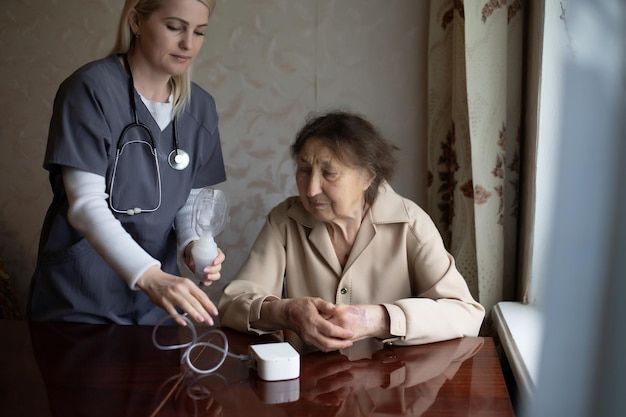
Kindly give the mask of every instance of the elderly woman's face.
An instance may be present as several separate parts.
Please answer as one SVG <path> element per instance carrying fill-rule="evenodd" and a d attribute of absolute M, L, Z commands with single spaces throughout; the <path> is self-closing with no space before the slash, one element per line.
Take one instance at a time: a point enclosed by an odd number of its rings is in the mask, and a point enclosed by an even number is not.
<path fill-rule="evenodd" d="M 321 141 L 315 138 L 310 138 L 306 142 L 297 158 L 297 166 L 296 181 L 301 200 L 304 206 L 316 219 L 326 222 L 331 222 L 339 220 L 361 219 L 364 205 L 364 194 L 371 183 L 373 177 L 366 170 L 345 164 Z"/>

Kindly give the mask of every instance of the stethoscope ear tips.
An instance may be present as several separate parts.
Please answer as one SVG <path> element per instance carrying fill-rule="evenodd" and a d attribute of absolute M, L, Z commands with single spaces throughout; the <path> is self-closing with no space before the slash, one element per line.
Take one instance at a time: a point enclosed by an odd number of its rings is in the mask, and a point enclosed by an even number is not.
<path fill-rule="evenodd" d="M 130 209 L 129 208 L 126 212 L 127 215 L 131 216 L 136 214 L 140 214 L 142 211 L 142 209 L 137 207 L 136 208 Z"/>

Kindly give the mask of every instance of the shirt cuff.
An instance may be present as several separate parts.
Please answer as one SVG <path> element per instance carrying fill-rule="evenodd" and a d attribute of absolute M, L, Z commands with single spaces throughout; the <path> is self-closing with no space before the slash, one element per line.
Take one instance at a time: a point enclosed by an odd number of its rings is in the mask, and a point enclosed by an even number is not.
<path fill-rule="evenodd" d="M 398 306 L 393 304 L 383 303 L 382 306 L 386 308 L 388 314 L 390 319 L 390 334 L 395 337 L 405 337 L 407 333 L 406 325 L 407 321 L 406 316 L 403 310 Z"/>

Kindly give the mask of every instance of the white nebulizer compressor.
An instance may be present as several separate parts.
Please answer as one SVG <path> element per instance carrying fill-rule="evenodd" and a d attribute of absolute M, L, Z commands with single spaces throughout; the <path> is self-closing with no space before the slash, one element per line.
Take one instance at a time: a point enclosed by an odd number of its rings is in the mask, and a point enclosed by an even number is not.
<path fill-rule="evenodd" d="M 257 371 L 259 378 L 266 381 L 278 381 L 295 379 L 300 376 L 300 354 L 287 342 L 281 342 L 277 343 L 257 344 L 249 346 L 249 351 L 251 363 L 251 368 Z"/>

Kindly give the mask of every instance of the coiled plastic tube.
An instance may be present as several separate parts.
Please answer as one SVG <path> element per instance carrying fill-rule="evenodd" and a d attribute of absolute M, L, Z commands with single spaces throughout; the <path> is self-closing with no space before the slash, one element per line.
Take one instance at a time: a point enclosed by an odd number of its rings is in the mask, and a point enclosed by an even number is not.
<path fill-rule="evenodd" d="M 155 346 L 161 350 L 166 350 L 185 349 L 181 358 L 181 364 L 185 364 L 196 373 L 201 374 L 209 374 L 216 371 L 223 364 L 227 357 L 230 357 L 244 361 L 250 361 L 250 355 L 241 354 L 234 354 L 228 351 L 228 339 L 223 331 L 216 329 L 212 329 L 203 333 L 198 336 L 196 329 L 190 319 L 184 313 L 183 318 L 188 324 L 186 327 L 191 331 L 191 342 L 173 345 L 163 345 L 158 342 L 157 337 L 157 333 L 160 326 L 166 321 L 171 318 L 167 316 L 160 320 L 155 326 L 152 333 L 152 339 Z M 200 347 L 204 347 L 213 349 L 220 352 L 221 356 L 216 365 L 206 369 L 201 369 L 194 365 L 191 359 L 191 354 L 193 350 Z M 223 347 L 210 342 L 205 342 L 199 341 L 212 334 L 219 335 L 223 342 Z"/>

